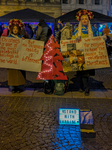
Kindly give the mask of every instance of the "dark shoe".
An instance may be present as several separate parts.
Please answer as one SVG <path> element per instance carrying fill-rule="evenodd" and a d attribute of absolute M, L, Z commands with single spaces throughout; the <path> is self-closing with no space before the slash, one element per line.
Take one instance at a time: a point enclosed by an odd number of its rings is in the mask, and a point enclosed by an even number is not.
<path fill-rule="evenodd" d="M 85 94 L 84 92 L 85 96 L 89 96 L 90 92 L 90 90 L 89 89 L 85 89 Z"/>
<path fill-rule="evenodd" d="M 17 91 L 18 90 L 14 89 L 13 88 L 12 93 L 16 93 Z"/>
<path fill-rule="evenodd" d="M 24 91 L 21 89 L 17 89 L 17 93 L 20 93 Z"/>
<path fill-rule="evenodd" d="M 81 92 L 83 92 L 85 91 L 81 88 L 80 87 L 79 92 L 83 93 Z"/>

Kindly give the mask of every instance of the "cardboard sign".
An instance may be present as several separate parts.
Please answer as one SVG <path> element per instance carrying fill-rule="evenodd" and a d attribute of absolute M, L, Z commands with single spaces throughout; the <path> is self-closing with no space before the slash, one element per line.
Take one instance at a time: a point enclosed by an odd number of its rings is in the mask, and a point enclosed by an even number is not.
<path fill-rule="evenodd" d="M 89 69 L 94 69 L 101 68 L 110 67 L 110 65 L 109 61 L 106 47 L 105 42 L 102 38 L 102 37 L 99 36 L 99 37 L 88 38 L 82 39 L 83 47 L 84 47 L 84 51 L 85 63 L 87 71 Z"/>
<path fill-rule="evenodd" d="M 74 50 L 76 49 L 76 45 L 77 41 L 75 40 L 61 40 L 60 42 L 61 52 L 64 52 Z"/>
<path fill-rule="evenodd" d="M 62 62 L 63 66 L 63 70 L 64 72 L 73 71 L 80 71 L 92 69 L 103 68 L 110 67 L 107 51 L 106 47 L 105 42 L 102 38 L 103 37 L 96 36 L 98 37 L 87 38 L 83 38 L 81 42 L 79 43 L 76 42 L 76 40 L 67 40 L 61 41 L 61 48 L 62 56 L 64 57 L 64 61 Z"/>
<path fill-rule="evenodd" d="M 43 53 L 44 42 L 42 41 L 33 40 L 27 39 L 24 40 L 20 38 L 5 37 L 1 37 L 0 55 L 0 67 L 4 68 L 8 68 L 19 69 L 28 71 L 39 72 L 41 69 L 41 63 L 40 59 Z"/>
<path fill-rule="evenodd" d="M 79 109 L 61 109 L 60 107 L 59 112 L 59 124 L 63 124 L 76 125 L 80 125 L 80 118 L 79 113 L 80 115 Z"/>

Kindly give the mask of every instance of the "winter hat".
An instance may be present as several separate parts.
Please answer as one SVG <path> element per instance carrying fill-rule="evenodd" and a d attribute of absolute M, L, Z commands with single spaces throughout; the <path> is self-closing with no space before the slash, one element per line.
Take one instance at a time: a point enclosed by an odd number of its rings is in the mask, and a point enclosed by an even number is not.
<path fill-rule="evenodd" d="M 67 21 L 66 26 L 70 28 L 70 23 L 68 22 Z"/>

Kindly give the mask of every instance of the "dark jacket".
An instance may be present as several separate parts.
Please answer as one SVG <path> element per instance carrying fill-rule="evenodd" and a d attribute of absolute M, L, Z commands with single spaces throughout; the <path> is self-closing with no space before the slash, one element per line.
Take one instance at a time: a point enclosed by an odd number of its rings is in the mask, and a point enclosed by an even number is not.
<path fill-rule="evenodd" d="M 42 22 L 39 22 L 37 31 L 36 32 L 36 40 L 40 40 L 45 42 L 46 44 L 47 40 L 48 26 L 44 21 L 40 21 Z"/>

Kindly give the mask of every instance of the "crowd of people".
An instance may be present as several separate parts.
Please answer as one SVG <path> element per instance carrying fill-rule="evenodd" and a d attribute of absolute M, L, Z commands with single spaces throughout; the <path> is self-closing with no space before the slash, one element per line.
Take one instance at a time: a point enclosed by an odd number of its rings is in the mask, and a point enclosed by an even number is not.
<path fill-rule="evenodd" d="M 70 24 L 68 21 L 65 25 L 64 25 L 62 21 L 58 20 L 58 24 L 54 29 L 54 35 L 59 44 L 60 42 L 60 40 L 65 40 L 76 39 L 78 43 L 83 38 L 97 36 L 97 31 L 95 27 L 91 26 L 90 21 L 93 17 L 93 13 L 88 10 L 82 10 L 77 13 L 76 18 L 79 22 L 79 24 L 76 24 L 75 29 Z M 17 19 L 13 19 L 9 21 L 9 24 L 8 29 L 4 29 L 4 31 L 0 26 L 0 36 L 5 36 L 12 37 L 16 38 L 17 37 L 24 39 L 26 38 L 31 39 L 39 40 L 44 41 L 45 45 L 48 40 L 51 34 L 52 34 L 52 30 L 51 29 L 43 19 L 40 20 L 39 23 L 34 31 L 34 33 L 31 27 L 27 24 L 24 25 L 22 21 Z M 8 84 L 12 90 L 12 93 L 19 93 L 23 91 L 23 87 L 25 83 L 26 79 L 26 72 L 22 70 L 12 69 L 8 69 Z M 90 93 L 89 84 L 89 76 L 95 74 L 95 70 L 87 70 L 83 71 L 77 71 L 77 75 L 80 79 L 80 87 L 79 92 L 84 92 L 84 93 L 87 97 Z M 108 39 L 107 38 L 104 32 L 104 40 Z"/>

